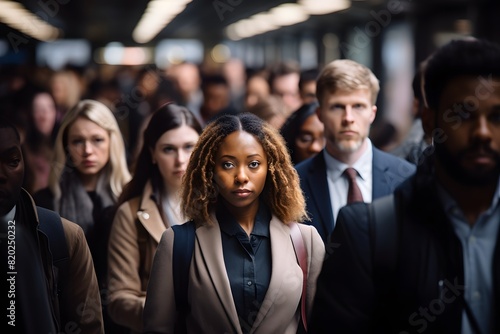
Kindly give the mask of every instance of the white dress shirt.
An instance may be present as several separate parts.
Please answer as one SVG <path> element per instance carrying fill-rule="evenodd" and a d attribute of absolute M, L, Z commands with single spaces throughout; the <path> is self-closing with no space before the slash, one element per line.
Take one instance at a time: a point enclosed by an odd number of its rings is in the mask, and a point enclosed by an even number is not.
<path fill-rule="evenodd" d="M 326 166 L 328 185 L 334 221 L 336 222 L 338 213 L 340 209 L 347 204 L 347 198 L 349 186 L 347 177 L 343 176 L 345 169 L 349 167 L 353 167 L 358 173 L 356 180 L 362 194 L 364 202 L 369 203 L 372 201 L 372 191 L 373 185 L 372 181 L 373 153 L 371 141 L 367 138 L 367 143 L 366 150 L 354 164 L 350 166 L 336 159 L 329 154 L 326 149 L 323 152 Z"/>

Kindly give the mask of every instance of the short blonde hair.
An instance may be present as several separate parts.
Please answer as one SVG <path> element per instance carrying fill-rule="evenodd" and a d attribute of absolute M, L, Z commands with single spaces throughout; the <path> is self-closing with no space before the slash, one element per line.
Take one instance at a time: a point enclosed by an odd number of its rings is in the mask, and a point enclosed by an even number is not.
<path fill-rule="evenodd" d="M 109 173 L 105 173 L 109 178 L 106 183 L 109 183 L 112 192 L 116 200 L 120 194 L 124 185 L 129 181 L 131 177 L 127 166 L 124 142 L 117 122 L 111 110 L 102 103 L 94 100 L 82 100 L 69 111 L 65 114 L 58 132 L 55 144 L 55 150 L 52 168 L 49 177 L 49 187 L 53 194 L 56 202 L 61 198 L 61 191 L 59 181 L 63 173 L 68 166 L 67 161 L 69 154 L 67 148 L 68 144 L 67 140 L 68 130 L 75 120 L 81 117 L 88 119 L 108 131 L 110 138 L 110 154 L 108 163 L 105 168 L 108 168 Z"/>
<path fill-rule="evenodd" d="M 332 61 L 324 67 L 319 76 L 317 82 L 317 89 L 316 93 L 320 106 L 323 102 L 324 96 L 329 93 L 331 94 L 336 92 L 339 90 L 352 91 L 360 89 L 368 89 L 371 91 L 372 103 L 374 106 L 380 89 L 379 81 L 369 68 L 354 61 L 346 59 Z"/>

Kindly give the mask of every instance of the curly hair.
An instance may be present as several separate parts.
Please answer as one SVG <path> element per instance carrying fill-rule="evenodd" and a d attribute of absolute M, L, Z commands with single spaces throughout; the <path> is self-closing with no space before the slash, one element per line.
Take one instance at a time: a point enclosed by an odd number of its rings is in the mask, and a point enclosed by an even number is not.
<path fill-rule="evenodd" d="M 298 175 L 292 164 L 288 151 L 283 139 L 275 129 L 253 114 L 245 113 L 237 115 L 227 115 L 221 116 L 206 126 L 195 147 L 188 164 L 182 187 L 182 206 L 185 217 L 193 220 L 198 225 L 214 224 L 211 215 L 215 210 L 219 197 L 218 191 L 214 181 L 215 157 L 220 146 L 228 135 L 237 131 L 244 131 L 254 135 L 264 149 L 268 162 L 268 169 L 265 186 L 260 196 L 269 207 L 272 213 L 286 224 L 292 221 L 304 221 L 308 218 L 305 208 L 305 201 L 300 185 Z"/>

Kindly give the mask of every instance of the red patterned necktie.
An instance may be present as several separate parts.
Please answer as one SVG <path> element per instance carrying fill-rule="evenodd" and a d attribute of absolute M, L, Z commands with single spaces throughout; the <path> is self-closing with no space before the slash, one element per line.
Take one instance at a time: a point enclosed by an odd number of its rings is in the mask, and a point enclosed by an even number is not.
<path fill-rule="evenodd" d="M 357 172 L 354 168 L 348 167 L 344 172 L 344 173 L 348 180 L 349 184 L 347 203 L 348 204 L 355 202 L 363 202 L 363 198 L 360 189 L 357 184 L 356 180 Z"/>

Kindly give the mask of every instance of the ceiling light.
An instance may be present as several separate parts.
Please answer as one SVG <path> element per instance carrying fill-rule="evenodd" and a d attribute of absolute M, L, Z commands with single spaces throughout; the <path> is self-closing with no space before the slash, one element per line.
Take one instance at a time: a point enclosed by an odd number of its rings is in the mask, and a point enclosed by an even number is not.
<path fill-rule="evenodd" d="M 58 38 L 61 34 L 61 31 L 48 23 L 29 11 L 19 3 L 17 2 L 5 0 L 0 0 L 0 21 L 28 36 L 43 41 L 51 41 Z"/>
<path fill-rule="evenodd" d="M 302 6 L 307 13 L 311 15 L 321 15 L 330 13 L 346 9 L 350 7 L 352 3 L 348 0 L 331 0 L 327 1 L 323 0 L 299 0 L 298 4 Z"/>
<path fill-rule="evenodd" d="M 272 22 L 279 26 L 286 26 L 296 24 L 307 20 L 309 16 L 304 10 L 304 9 L 301 5 L 293 3 L 285 3 L 270 10 L 269 12 L 272 16 Z"/>
<path fill-rule="evenodd" d="M 193 0 L 151 0 L 137 25 L 134 30 L 132 36 L 135 41 L 139 43 L 146 43 L 150 41 L 181 12 L 185 9 L 186 5 Z"/>

